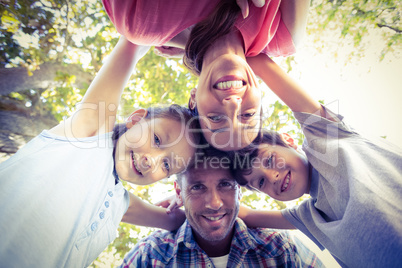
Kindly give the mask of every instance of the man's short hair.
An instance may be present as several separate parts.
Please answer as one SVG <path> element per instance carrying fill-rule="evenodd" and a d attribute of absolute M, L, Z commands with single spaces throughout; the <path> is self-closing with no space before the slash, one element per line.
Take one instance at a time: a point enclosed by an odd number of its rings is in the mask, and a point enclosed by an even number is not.
<path fill-rule="evenodd" d="M 208 148 L 197 151 L 191 164 L 187 168 L 183 173 L 176 174 L 177 179 L 176 180 L 181 187 L 182 184 L 182 180 L 186 178 L 190 175 L 196 170 L 203 169 L 219 169 L 217 168 L 227 169 L 230 173 L 230 168 L 232 161 L 231 155 L 224 151 L 221 151 L 210 146 Z"/>

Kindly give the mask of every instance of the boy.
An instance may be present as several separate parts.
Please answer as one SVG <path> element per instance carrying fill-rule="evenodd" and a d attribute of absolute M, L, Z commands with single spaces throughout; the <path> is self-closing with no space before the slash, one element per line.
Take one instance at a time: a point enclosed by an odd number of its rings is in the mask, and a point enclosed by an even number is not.
<path fill-rule="evenodd" d="M 291 138 L 287 135 L 279 135 L 265 130 L 261 141 L 253 143 L 256 149 L 251 154 L 251 170 L 236 170 L 238 183 L 263 192 L 275 199 L 286 201 L 295 199 L 306 193 L 310 194 L 311 198 L 302 202 L 299 206 L 281 211 L 255 211 L 243 208 L 239 214 L 249 227 L 298 228 L 322 248 L 326 247 L 343 267 L 402 267 L 402 258 L 398 256 L 402 249 L 402 209 L 400 205 L 402 194 L 402 151 L 383 142 L 374 141 L 364 138 L 344 123 L 341 116 L 335 114 L 315 101 L 268 57 L 262 54 L 248 60 L 249 64 L 268 86 L 276 94 L 291 108 L 302 127 L 306 139 L 303 145 L 304 153 L 299 151 Z"/>

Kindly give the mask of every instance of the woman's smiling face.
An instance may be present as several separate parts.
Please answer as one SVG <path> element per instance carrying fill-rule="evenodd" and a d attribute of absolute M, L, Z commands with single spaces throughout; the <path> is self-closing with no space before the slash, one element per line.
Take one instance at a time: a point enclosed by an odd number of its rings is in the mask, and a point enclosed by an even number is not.
<path fill-rule="evenodd" d="M 220 150 L 228 151 L 242 149 L 251 143 L 256 137 L 260 128 L 261 92 L 257 85 L 257 79 L 254 73 L 244 58 L 235 55 L 226 54 L 218 57 L 208 64 L 203 64 L 203 68 L 200 75 L 198 88 L 192 96 L 192 99 L 196 104 L 200 118 L 200 124 L 206 139 L 211 145 Z"/>

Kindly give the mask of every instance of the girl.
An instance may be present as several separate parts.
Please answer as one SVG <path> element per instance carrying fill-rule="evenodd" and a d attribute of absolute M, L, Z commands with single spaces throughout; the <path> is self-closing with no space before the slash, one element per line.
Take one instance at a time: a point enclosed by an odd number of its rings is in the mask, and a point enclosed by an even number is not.
<path fill-rule="evenodd" d="M 239 184 L 263 192 L 277 200 L 288 201 L 298 198 L 306 193 L 312 197 L 304 201 L 298 206 L 281 211 L 256 211 L 244 208 L 239 215 L 250 227 L 287 228 L 298 228 L 315 242 L 322 249 L 326 247 L 343 267 L 402 267 L 402 259 L 398 256 L 402 249 L 402 210 L 400 204 L 402 193 L 402 150 L 381 140 L 372 140 L 362 136 L 346 124 L 341 116 L 334 113 L 314 100 L 267 56 L 262 54 L 247 60 L 249 64 L 268 86 L 277 95 L 291 108 L 302 127 L 306 139 L 303 145 L 303 152 L 298 150 L 290 136 L 264 131 L 262 140 L 254 142 L 251 155 L 250 169 L 235 169 L 234 173 Z"/>
<path fill-rule="evenodd" d="M 186 124 L 191 121 L 191 114 L 187 109 L 177 106 L 161 109 L 136 110 L 129 118 L 122 131 L 112 133 L 117 109 L 122 92 L 138 60 L 150 49 L 132 44 L 122 36 L 108 60 L 94 79 L 77 109 L 71 117 L 48 131 L 45 130 L 12 157 L 0 165 L 0 200 L 2 204 L 0 211 L 0 231 L 2 238 L 0 245 L 0 255 L 1 265 L 7 267 L 87 267 L 116 236 L 116 229 L 124 214 L 123 220 L 130 223 L 165 228 L 170 230 L 179 226 L 183 220 L 177 222 L 160 209 L 146 204 L 123 188 L 120 179 L 137 184 L 149 184 L 183 171 L 192 159 L 199 137 L 188 131 Z"/>
<path fill-rule="evenodd" d="M 103 0 L 106 11 L 119 32 L 133 43 L 158 46 L 162 54 L 169 55 L 180 52 L 185 46 L 186 54 L 184 62 L 193 72 L 200 76 L 198 88 L 191 91 L 189 105 L 192 111 L 200 116 L 200 123 L 205 138 L 215 148 L 226 151 L 237 150 L 249 145 L 256 137 L 260 128 L 261 94 L 256 77 L 246 61 L 246 57 L 253 56 L 263 53 L 273 56 L 286 56 L 295 52 L 295 46 L 305 29 L 309 1 L 271 0 L 260 9 L 251 4 L 246 20 L 241 16 L 239 8 L 234 0 L 223 0 L 218 5 L 216 0 L 190 1 L 185 0 L 169 1 L 123 1 Z"/>

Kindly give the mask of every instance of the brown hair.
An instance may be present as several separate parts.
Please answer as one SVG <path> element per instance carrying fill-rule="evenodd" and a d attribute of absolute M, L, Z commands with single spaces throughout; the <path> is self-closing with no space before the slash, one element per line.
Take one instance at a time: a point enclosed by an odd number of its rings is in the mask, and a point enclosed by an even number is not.
<path fill-rule="evenodd" d="M 259 145 L 264 144 L 268 144 L 274 146 L 282 146 L 288 148 L 290 148 L 288 144 L 284 141 L 278 132 L 273 131 L 265 129 L 261 129 L 261 133 L 250 145 L 243 149 L 238 151 L 234 152 L 232 159 L 231 173 L 240 186 L 244 186 L 248 183 L 244 176 L 250 174 L 252 170 L 252 163 L 254 159 L 258 156 L 258 151 Z"/>
<path fill-rule="evenodd" d="M 185 54 L 183 60 L 184 64 L 188 67 L 190 71 L 197 75 L 199 75 L 202 69 L 203 58 L 206 52 L 213 43 L 219 38 L 229 33 L 232 29 L 240 11 L 240 9 L 234 0 L 221 0 L 219 4 L 216 7 L 213 13 L 209 15 L 206 19 L 196 24 L 192 30 L 185 48 Z"/>
<path fill-rule="evenodd" d="M 191 164 L 187 168 L 186 170 L 176 175 L 177 179 L 176 180 L 181 187 L 182 185 L 182 180 L 190 176 L 193 171 L 199 169 L 209 169 L 209 168 L 213 169 L 222 168 L 226 169 L 230 171 L 231 164 L 231 160 L 230 156 L 227 152 L 221 151 L 209 145 L 202 149 L 198 149 Z"/>
<path fill-rule="evenodd" d="M 189 130 L 190 137 L 192 138 L 194 144 L 198 144 L 200 141 L 202 136 L 198 119 L 193 117 L 190 110 L 188 108 L 175 104 L 165 107 L 153 107 L 147 108 L 147 115 L 143 118 L 147 119 L 158 118 L 166 118 L 174 120 L 180 122 L 184 123 Z M 115 147 L 118 139 L 128 130 L 125 123 L 116 124 L 113 131 L 112 139 Z"/>

